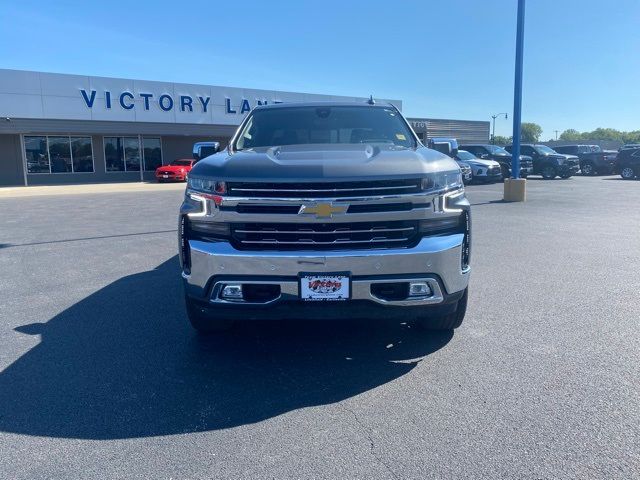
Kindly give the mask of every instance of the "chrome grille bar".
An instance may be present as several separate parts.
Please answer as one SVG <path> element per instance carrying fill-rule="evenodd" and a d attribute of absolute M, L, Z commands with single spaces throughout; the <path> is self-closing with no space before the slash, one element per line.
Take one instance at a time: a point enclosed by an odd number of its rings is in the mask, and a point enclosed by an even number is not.
<path fill-rule="evenodd" d="M 329 245 L 352 244 L 369 244 L 376 243 L 399 242 L 406 242 L 407 238 L 390 239 L 392 238 L 372 238 L 374 239 L 362 240 L 345 240 L 323 241 L 306 240 L 292 241 L 283 241 L 274 239 L 254 240 L 241 240 L 241 243 L 246 244 L 256 244 L 279 245 Z"/>
<path fill-rule="evenodd" d="M 272 198 L 277 197 L 302 198 L 355 197 L 361 196 L 402 195 L 421 192 L 421 178 L 406 178 L 402 179 L 375 180 L 320 182 L 227 182 L 229 197 L 263 197 Z"/>
<path fill-rule="evenodd" d="M 417 185 L 405 185 L 401 186 L 368 187 L 354 188 L 344 188 L 322 189 L 276 189 L 254 188 L 247 188 L 231 187 L 230 191 L 245 192 L 270 192 L 293 193 L 327 193 L 340 192 L 363 191 L 379 191 L 392 190 L 415 189 Z"/>
<path fill-rule="evenodd" d="M 358 222 L 345 224 L 315 223 L 294 224 L 290 223 L 253 223 L 231 224 L 231 237 L 236 246 L 242 249 L 269 248 L 284 249 L 297 247 L 302 249 L 317 250 L 334 247 L 344 248 L 350 245 L 354 248 L 379 248 L 409 245 L 418 240 L 418 221 L 396 220 L 392 221 Z"/>
<path fill-rule="evenodd" d="M 236 233 L 251 234 L 297 234 L 330 235 L 343 234 L 366 233 L 378 233 L 399 232 L 412 231 L 416 229 L 413 227 L 406 227 L 402 228 L 378 228 L 354 230 L 355 229 L 341 229 L 330 231 L 298 230 L 252 230 L 236 229 Z"/>

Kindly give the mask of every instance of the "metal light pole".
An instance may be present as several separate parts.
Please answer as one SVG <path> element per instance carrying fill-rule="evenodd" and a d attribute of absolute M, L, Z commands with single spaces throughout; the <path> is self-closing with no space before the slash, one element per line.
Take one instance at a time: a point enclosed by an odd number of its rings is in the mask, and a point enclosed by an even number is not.
<path fill-rule="evenodd" d="M 505 119 L 508 119 L 508 113 L 498 113 L 500 114 L 495 114 L 491 116 L 493 120 L 492 133 L 492 144 L 495 144 L 495 122 L 496 118 L 500 117 L 500 116 L 504 115 Z"/>
<path fill-rule="evenodd" d="M 525 21 L 525 0 L 518 0 L 517 21 L 516 51 L 514 97 L 513 130 L 512 165 L 512 178 L 509 182 L 505 182 L 505 187 L 504 198 L 508 201 L 524 201 L 526 197 L 526 179 L 519 179 L 520 169 L 520 148 L 521 126 L 522 83 L 523 71 L 524 19 Z"/>

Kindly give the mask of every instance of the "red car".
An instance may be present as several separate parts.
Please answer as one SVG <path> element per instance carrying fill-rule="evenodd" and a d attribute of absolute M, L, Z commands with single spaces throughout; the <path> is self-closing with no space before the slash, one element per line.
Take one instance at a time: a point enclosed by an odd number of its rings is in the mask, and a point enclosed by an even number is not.
<path fill-rule="evenodd" d="M 170 181 L 186 181 L 188 173 L 195 163 L 195 160 L 189 159 L 178 159 L 168 165 L 164 165 L 156 169 L 155 176 L 159 182 Z"/>

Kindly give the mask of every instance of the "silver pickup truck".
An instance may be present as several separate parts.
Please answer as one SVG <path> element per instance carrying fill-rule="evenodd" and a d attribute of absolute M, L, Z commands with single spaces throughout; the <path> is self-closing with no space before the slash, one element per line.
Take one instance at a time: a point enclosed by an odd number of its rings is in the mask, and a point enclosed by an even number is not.
<path fill-rule="evenodd" d="M 470 210 L 458 166 L 451 158 L 423 146 L 405 119 L 393 105 L 370 102 L 366 103 L 312 103 L 257 106 L 244 120 L 226 148 L 198 162 L 191 170 L 179 218 L 179 249 L 187 312 L 191 323 L 199 332 L 227 329 L 238 319 L 319 318 L 399 318 L 434 329 L 452 329 L 461 325 L 467 306 L 471 233 Z"/>

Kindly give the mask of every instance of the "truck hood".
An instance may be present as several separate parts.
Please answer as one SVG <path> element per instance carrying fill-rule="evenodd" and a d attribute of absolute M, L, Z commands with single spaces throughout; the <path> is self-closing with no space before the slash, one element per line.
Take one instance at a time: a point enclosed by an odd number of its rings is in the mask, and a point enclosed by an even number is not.
<path fill-rule="evenodd" d="M 458 170 L 458 166 L 453 159 L 436 151 L 423 147 L 412 149 L 395 145 L 379 144 L 307 144 L 256 148 L 231 153 L 226 150 L 199 161 L 191 170 L 190 177 L 203 177 L 228 181 L 290 181 L 356 180 L 401 178 L 419 176 L 433 172 L 448 170 Z"/>
<path fill-rule="evenodd" d="M 500 166 L 500 165 L 497 161 L 484 159 L 475 159 L 471 160 L 463 160 L 470 165 L 472 165 L 486 168 L 496 166 Z"/>
<path fill-rule="evenodd" d="M 494 154 L 494 158 L 497 160 L 503 160 L 508 161 L 510 162 L 512 158 L 512 154 Z M 522 154 L 519 156 L 520 160 L 531 161 L 532 157 L 525 155 Z"/>
<path fill-rule="evenodd" d="M 553 153 L 555 154 L 549 154 L 543 155 L 543 157 L 548 158 L 558 159 L 567 160 L 579 160 L 578 156 L 567 154 Z"/>

